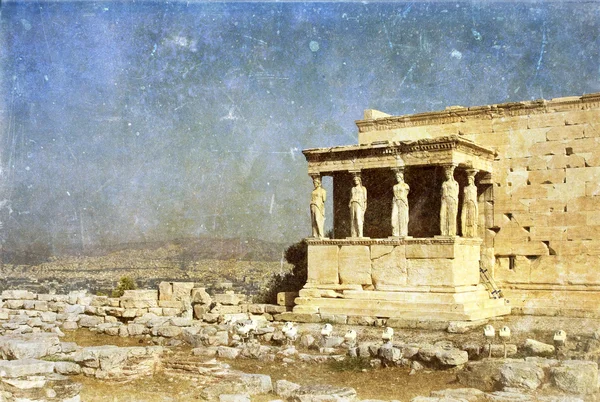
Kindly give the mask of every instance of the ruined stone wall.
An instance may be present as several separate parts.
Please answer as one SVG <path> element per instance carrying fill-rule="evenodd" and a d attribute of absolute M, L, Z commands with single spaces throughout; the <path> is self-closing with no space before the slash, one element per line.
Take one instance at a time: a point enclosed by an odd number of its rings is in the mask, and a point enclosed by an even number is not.
<path fill-rule="evenodd" d="M 494 277 L 513 306 L 513 312 L 570 315 L 600 315 L 600 194 L 600 93 L 575 97 L 468 108 L 452 107 L 444 111 L 399 117 L 392 116 L 359 121 L 359 143 L 368 143 L 381 140 L 400 141 L 451 135 L 460 135 L 497 152 L 493 168 L 493 196 L 483 202 L 493 202 L 483 232 L 484 244 L 493 245 L 495 258 Z"/>

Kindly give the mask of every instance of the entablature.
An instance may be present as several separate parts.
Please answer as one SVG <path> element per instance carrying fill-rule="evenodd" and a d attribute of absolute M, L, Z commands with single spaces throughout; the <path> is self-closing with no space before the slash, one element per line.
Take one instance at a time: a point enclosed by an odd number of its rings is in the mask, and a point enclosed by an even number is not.
<path fill-rule="evenodd" d="M 421 139 L 413 141 L 382 141 L 373 143 L 325 148 L 317 148 L 304 150 L 303 152 L 309 164 L 308 169 L 309 174 L 329 174 L 342 171 L 359 171 L 367 169 L 436 166 L 452 165 L 491 173 L 495 152 L 490 149 L 481 146 L 467 139 L 457 136 L 449 136 L 427 139 Z"/>

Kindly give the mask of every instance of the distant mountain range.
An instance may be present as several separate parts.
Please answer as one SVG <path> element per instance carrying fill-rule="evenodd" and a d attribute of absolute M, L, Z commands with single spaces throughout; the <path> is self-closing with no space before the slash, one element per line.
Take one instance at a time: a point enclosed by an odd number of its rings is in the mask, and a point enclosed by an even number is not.
<path fill-rule="evenodd" d="M 147 251 L 151 253 L 156 250 L 174 246 L 180 250 L 179 257 L 183 260 L 193 261 L 209 259 L 216 260 L 263 261 L 281 261 L 283 253 L 290 244 L 276 243 L 254 239 L 200 237 L 198 238 L 185 238 L 166 241 L 141 242 L 91 246 L 85 248 L 70 246 L 56 246 L 52 248 L 40 246 L 20 249 L 6 245 L 2 251 L 2 260 L 4 264 L 23 265 L 36 265 L 52 260 L 56 261 L 62 258 L 77 257 L 99 257 L 122 251 Z"/>

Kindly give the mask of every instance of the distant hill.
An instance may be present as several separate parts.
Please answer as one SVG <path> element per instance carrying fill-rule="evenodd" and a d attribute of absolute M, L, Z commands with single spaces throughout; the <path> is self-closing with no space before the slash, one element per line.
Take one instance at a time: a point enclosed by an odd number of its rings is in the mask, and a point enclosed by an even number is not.
<path fill-rule="evenodd" d="M 150 252 L 173 245 L 177 246 L 180 250 L 180 260 L 202 260 L 206 259 L 217 260 L 264 261 L 280 261 L 285 250 L 290 244 L 277 243 L 254 239 L 226 239 L 207 237 L 198 238 L 185 238 L 166 241 L 140 242 L 90 246 L 85 248 L 68 245 L 56 246 L 52 248 L 47 245 L 33 244 L 23 248 L 18 248 L 9 243 L 5 245 L 2 251 L 2 260 L 4 264 L 23 265 L 36 265 L 63 257 L 99 257 L 125 250 L 145 250 Z"/>
<path fill-rule="evenodd" d="M 234 288 L 244 289 L 247 293 L 256 294 L 268 281 L 272 274 L 286 272 L 291 268 L 282 258 L 286 245 L 255 240 L 196 238 L 194 239 L 180 239 L 169 242 L 133 243 L 87 249 L 85 254 L 70 250 L 62 250 L 61 254 L 47 257 L 45 261 L 34 264 L 19 264 L 5 261 L 1 270 L 4 280 L 0 285 L 0 289 L 19 287 L 39 291 L 46 291 L 52 289 L 63 291 L 85 288 L 94 292 L 111 290 L 121 277 L 128 276 L 135 280 L 139 286 L 153 288 L 161 281 L 193 281 L 210 288 L 221 282 L 230 282 Z"/>

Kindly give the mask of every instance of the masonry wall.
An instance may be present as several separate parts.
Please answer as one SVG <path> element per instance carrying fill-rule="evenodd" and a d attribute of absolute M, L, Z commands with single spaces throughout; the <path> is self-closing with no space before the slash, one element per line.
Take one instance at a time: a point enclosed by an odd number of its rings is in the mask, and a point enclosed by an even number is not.
<path fill-rule="evenodd" d="M 460 135 L 497 152 L 492 181 L 492 197 L 485 197 L 493 212 L 493 219 L 489 219 L 483 234 L 494 247 L 494 276 L 516 312 L 588 316 L 600 316 L 600 198 L 600 93 L 580 97 L 469 108 L 451 108 L 445 111 L 404 117 L 389 117 L 358 122 L 360 143 L 384 140 L 396 141 L 452 135 Z"/>

